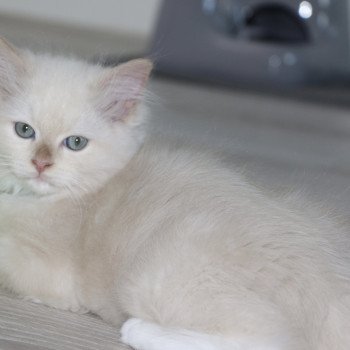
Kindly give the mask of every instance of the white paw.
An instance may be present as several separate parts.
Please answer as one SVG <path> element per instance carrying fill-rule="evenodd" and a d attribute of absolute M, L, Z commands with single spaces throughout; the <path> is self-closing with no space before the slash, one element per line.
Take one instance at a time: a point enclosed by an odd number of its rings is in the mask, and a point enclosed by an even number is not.
<path fill-rule="evenodd" d="M 162 331 L 158 325 L 151 323 L 146 322 L 140 319 L 135 318 L 131 318 L 124 323 L 120 330 L 121 334 L 121 341 L 126 344 L 138 350 L 149 350 L 154 348 L 153 341 L 161 335 Z"/>
<path fill-rule="evenodd" d="M 126 344 L 130 345 L 130 342 L 136 337 L 138 330 L 139 326 L 144 322 L 140 319 L 135 318 L 131 318 L 125 322 L 121 328 L 120 333 L 121 331 L 121 340 Z"/>

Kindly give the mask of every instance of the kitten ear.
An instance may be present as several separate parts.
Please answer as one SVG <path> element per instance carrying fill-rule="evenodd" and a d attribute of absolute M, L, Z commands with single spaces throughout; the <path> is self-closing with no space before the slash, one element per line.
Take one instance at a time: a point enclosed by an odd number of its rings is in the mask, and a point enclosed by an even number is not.
<path fill-rule="evenodd" d="M 0 93 L 4 95 L 9 95 L 17 90 L 19 86 L 20 77 L 25 71 L 25 66 L 24 61 L 18 49 L 16 48 L 7 41 L 4 38 L 0 37 Z"/>
<path fill-rule="evenodd" d="M 124 120 L 134 112 L 137 106 L 143 98 L 145 87 L 152 69 L 152 63 L 146 59 L 136 59 L 107 70 L 99 81 L 98 86 L 97 106 L 101 114 L 113 121 L 117 121 Z"/>

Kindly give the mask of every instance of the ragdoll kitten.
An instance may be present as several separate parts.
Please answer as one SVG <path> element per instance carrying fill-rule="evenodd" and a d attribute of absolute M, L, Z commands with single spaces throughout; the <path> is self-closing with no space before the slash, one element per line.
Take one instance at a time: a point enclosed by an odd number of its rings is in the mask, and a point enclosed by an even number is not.
<path fill-rule="evenodd" d="M 142 147 L 145 114 L 141 104 L 152 63 L 146 60 L 134 60 L 114 68 L 104 68 L 75 60 L 19 50 L 1 39 L 0 55 L 0 282 L 3 287 L 19 295 L 59 308 L 82 312 L 91 311 L 120 328 L 122 342 L 141 350 L 350 350 L 350 252 L 345 233 L 326 217 L 307 214 L 287 199 L 270 198 L 244 180 L 239 174 L 227 169 L 219 162 L 191 151 L 169 147 L 150 138 Z"/>

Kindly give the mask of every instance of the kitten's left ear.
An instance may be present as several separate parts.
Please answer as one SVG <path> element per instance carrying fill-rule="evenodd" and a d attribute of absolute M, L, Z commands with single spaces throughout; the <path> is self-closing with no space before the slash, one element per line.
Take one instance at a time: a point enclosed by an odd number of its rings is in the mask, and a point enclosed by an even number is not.
<path fill-rule="evenodd" d="M 106 71 L 98 82 L 97 89 L 97 106 L 102 115 L 114 121 L 122 121 L 127 119 L 135 110 L 138 104 L 142 101 L 146 84 L 153 66 L 149 60 L 145 59 L 136 59 L 120 65 L 114 68 L 108 69 Z"/>
<path fill-rule="evenodd" d="M 3 95 L 9 95 L 16 91 L 20 84 L 21 79 L 26 70 L 24 60 L 21 55 L 20 50 L 15 47 L 6 40 L 0 36 L 0 90 Z"/>

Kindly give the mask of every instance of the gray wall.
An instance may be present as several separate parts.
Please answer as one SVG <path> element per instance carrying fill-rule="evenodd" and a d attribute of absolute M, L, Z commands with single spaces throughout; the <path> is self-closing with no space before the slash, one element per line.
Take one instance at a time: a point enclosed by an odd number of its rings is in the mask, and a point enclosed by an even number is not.
<path fill-rule="evenodd" d="M 0 0 L 0 13 L 23 17 L 30 19 L 37 19 L 62 24 L 72 25 L 83 28 L 85 27 L 98 30 L 115 32 L 147 38 L 151 34 L 155 19 L 161 0 L 14 0 Z"/>

